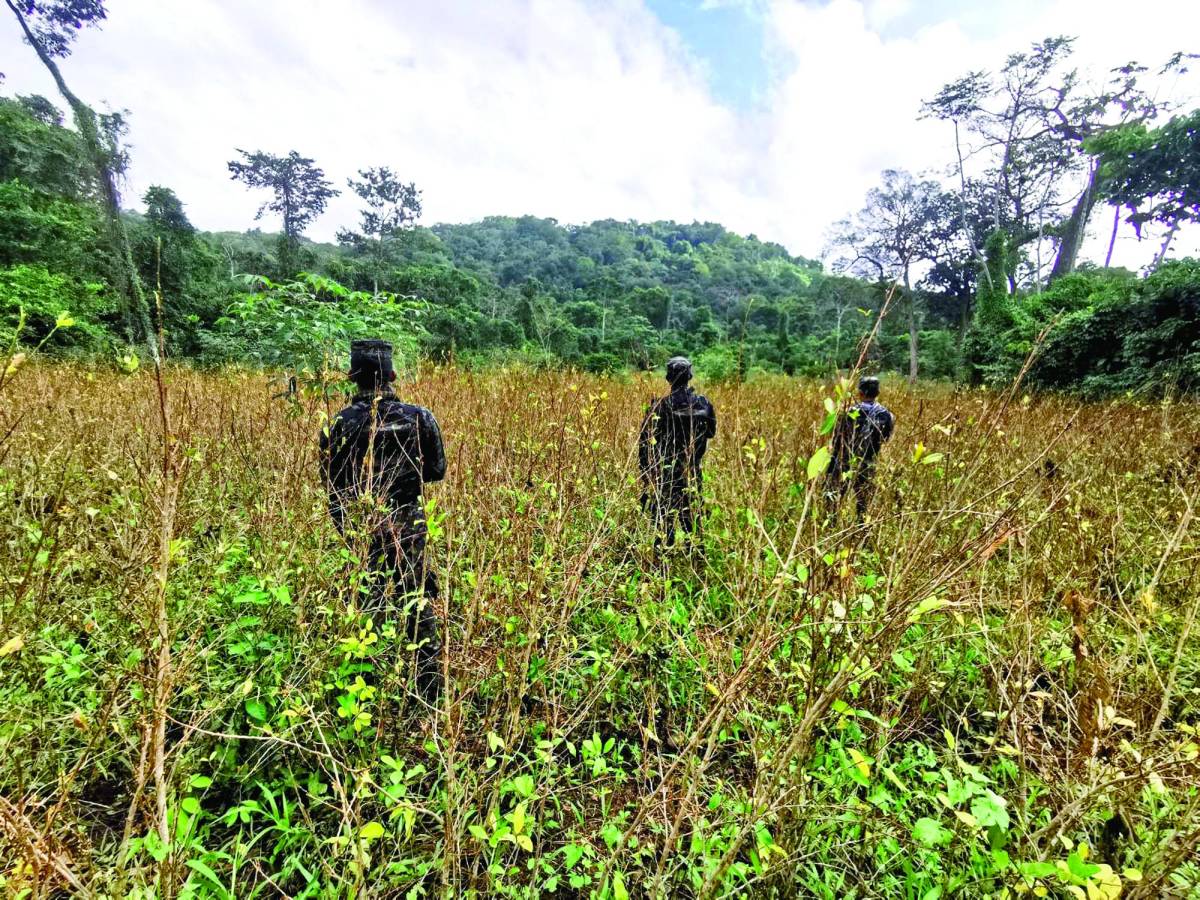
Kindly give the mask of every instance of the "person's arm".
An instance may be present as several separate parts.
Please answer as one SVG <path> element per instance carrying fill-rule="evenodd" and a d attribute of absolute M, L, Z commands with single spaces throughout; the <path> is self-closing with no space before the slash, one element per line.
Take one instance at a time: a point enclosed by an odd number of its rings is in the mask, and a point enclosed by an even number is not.
<path fill-rule="evenodd" d="M 717 418 L 714 407 L 711 402 L 706 400 L 708 413 L 707 418 L 707 437 L 710 439 L 715 438 L 717 431 Z"/>
<path fill-rule="evenodd" d="M 886 422 L 883 431 L 882 438 L 882 442 L 887 442 L 893 434 L 895 422 L 895 416 L 890 410 L 886 410 Z"/>
<path fill-rule="evenodd" d="M 428 410 L 422 410 L 420 417 L 420 446 L 422 457 L 422 481 L 427 482 L 435 482 L 443 479 L 446 471 L 446 462 L 442 437 L 439 426 L 434 417 Z"/>

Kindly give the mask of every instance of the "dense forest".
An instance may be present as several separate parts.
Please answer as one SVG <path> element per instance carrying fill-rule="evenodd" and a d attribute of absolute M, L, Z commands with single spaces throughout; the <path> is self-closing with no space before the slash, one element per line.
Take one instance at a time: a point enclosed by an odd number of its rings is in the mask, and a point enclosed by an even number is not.
<path fill-rule="evenodd" d="M 362 222 L 338 232 L 338 244 L 312 243 L 303 233 L 340 189 L 312 158 L 238 150 L 226 173 L 266 199 L 258 214 L 280 220 L 280 232 L 211 233 L 196 229 L 170 186 L 153 186 L 141 197 L 144 213 L 123 209 L 117 189 L 131 161 L 123 145 L 125 114 L 96 115 L 72 94 L 73 128 L 53 102 L 39 95 L 0 98 L 0 339 L 58 353 L 137 359 L 136 344 L 154 356 L 159 322 L 168 355 L 208 364 L 237 362 L 311 371 L 336 362 L 327 355 L 353 335 L 377 330 L 402 345 L 409 365 L 421 358 L 473 366 L 514 360 L 601 372 L 654 366 L 670 353 L 688 352 L 708 379 L 741 378 L 762 371 L 815 375 L 856 363 L 862 338 L 884 313 L 870 351 L 872 367 L 925 377 L 1004 382 L 1034 358 L 1028 376 L 1035 386 L 1095 393 L 1192 390 L 1200 385 L 1200 262 L 1170 259 L 1171 240 L 1200 213 L 1200 111 L 1181 115 L 1138 84 L 1146 69 L 1132 64 L 1114 70 L 1104 87 L 1087 92 L 1071 67 L 1072 40 L 1055 37 L 1010 57 L 994 75 L 977 72 L 949 85 L 926 103 L 921 115 L 952 124 L 960 158 L 943 181 L 888 169 L 857 213 L 829 229 L 828 265 L 713 223 L 602 221 L 573 226 L 538 217 L 490 217 L 475 223 L 420 226 L 422 191 L 385 166 L 364 169 L 344 185 L 361 199 Z M 1153 264 L 1141 274 L 1080 261 L 1088 224 L 1110 208 L 1113 240 L 1122 227 L 1162 242 Z M 70 27 L 58 25 L 62 52 L 69 50 Z M 1178 56 L 1163 71 L 1182 70 L 1188 58 Z"/>

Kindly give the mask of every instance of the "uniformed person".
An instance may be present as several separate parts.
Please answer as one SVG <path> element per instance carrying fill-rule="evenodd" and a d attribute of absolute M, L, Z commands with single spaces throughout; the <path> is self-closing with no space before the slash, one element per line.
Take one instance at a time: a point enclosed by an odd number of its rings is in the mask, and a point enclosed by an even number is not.
<path fill-rule="evenodd" d="M 330 515 L 341 534 L 365 533 L 369 535 L 368 564 L 371 587 L 368 608 L 379 624 L 412 603 L 405 625 L 406 635 L 415 645 L 417 691 L 429 703 L 437 698 L 441 692 L 440 641 L 438 622 L 433 606 L 438 594 L 437 579 L 425 564 L 426 527 L 422 494 L 424 485 L 444 478 L 446 465 L 441 434 L 434 416 L 425 408 L 400 401 L 393 392 L 394 373 L 391 344 L 381 340 L 353 340 L 349 377 L 357 389 L 350 405 L 337 414 L 320 437 L 321 472 L 328 491 Z"/>
<path fill-rule="evenodd" d="M 858 381 L 859 402 L 842 415 L 835 428 L 829 473 L 829 494 L 836 500 L 843 498 L 847 490 L 854 490 L 857 518 L 864 517 L 873 494 L 877 460 L 883 444 L 891 437 L 894 427 L 894 415 L 878 401 L 880 385 L 878 377 L 866 376 Z"/>
<path fill-rule="evenodd" d="M 651 513 L 656 529 L 656 545 L 665 538 L 668 547 L 674 543 L 677 528 L 687 535 L 694 533 L 700 516 L 702 473 L 701 464 L 709 442 L 716 434 L 717 427 L 715 411 L 711 403 L 691 388 L 692 364 L 685 357 L 674 357 L 668 361 L 665 372 L 671 393 L 650 403 L 639 434 L 639 460 L 643 491 L 643 505 Z"/>

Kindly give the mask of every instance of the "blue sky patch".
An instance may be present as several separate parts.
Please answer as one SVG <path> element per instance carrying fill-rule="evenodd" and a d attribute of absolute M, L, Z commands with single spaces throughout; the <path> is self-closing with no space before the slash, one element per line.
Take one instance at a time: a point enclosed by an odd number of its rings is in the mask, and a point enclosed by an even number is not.
<path fill-rule="evenodd" d="M 754 12 L 750 4 L 735 2 L 706 4 L 701 0 L 646 0 L 647 6 L 665 25 L 678 33 L 689 50 L 704 65 L 714 99 L 736 110 L 748 110 L 759 104 L 765 97 L 768 85 L 768 71 L 764 49 L 764 24 L 761 16 Z"/>

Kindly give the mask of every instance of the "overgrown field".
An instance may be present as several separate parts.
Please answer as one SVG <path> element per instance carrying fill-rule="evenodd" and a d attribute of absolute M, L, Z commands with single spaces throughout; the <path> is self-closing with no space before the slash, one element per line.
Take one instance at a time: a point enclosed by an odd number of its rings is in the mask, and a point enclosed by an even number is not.
<path fill-rule="evenodd" d="M 447 439 L 448 479 L 430 489 L 431 559 L 442 581 L 448 694 L 434 711 L 409 694 L 404 640 L 356 611 L 358 565 L 328 521 L 316 466 L 315 434 L 339 400 L 314 391 L 289 398 L 263 374 L 167 371 L 161 396 L 154 377 L 28 365 L 0 389 L 0 868 L 9 896 L 201 897 L 602 896 L 954 897 L 1053 896 L 1200 897 L 1199 533 L 1192 518 L 1200 482 L 1200 423 L 1191 404 L 1082 406 L 1065 399 L 885 384 L 884 400 L 899 415 L 896 436 L 885 450 L 870 528 L 828 514 L 810 469 L 833 386 L 780 378 L 704 388 L 717 406 L 721 429 L 706 461 L 708 502 L 702 552 L 655 562 L 637 494 L 634 443 L 644 404 L 663 383 L 546 373 L 428 370 L 399 390 L 435 411 Z"/>

